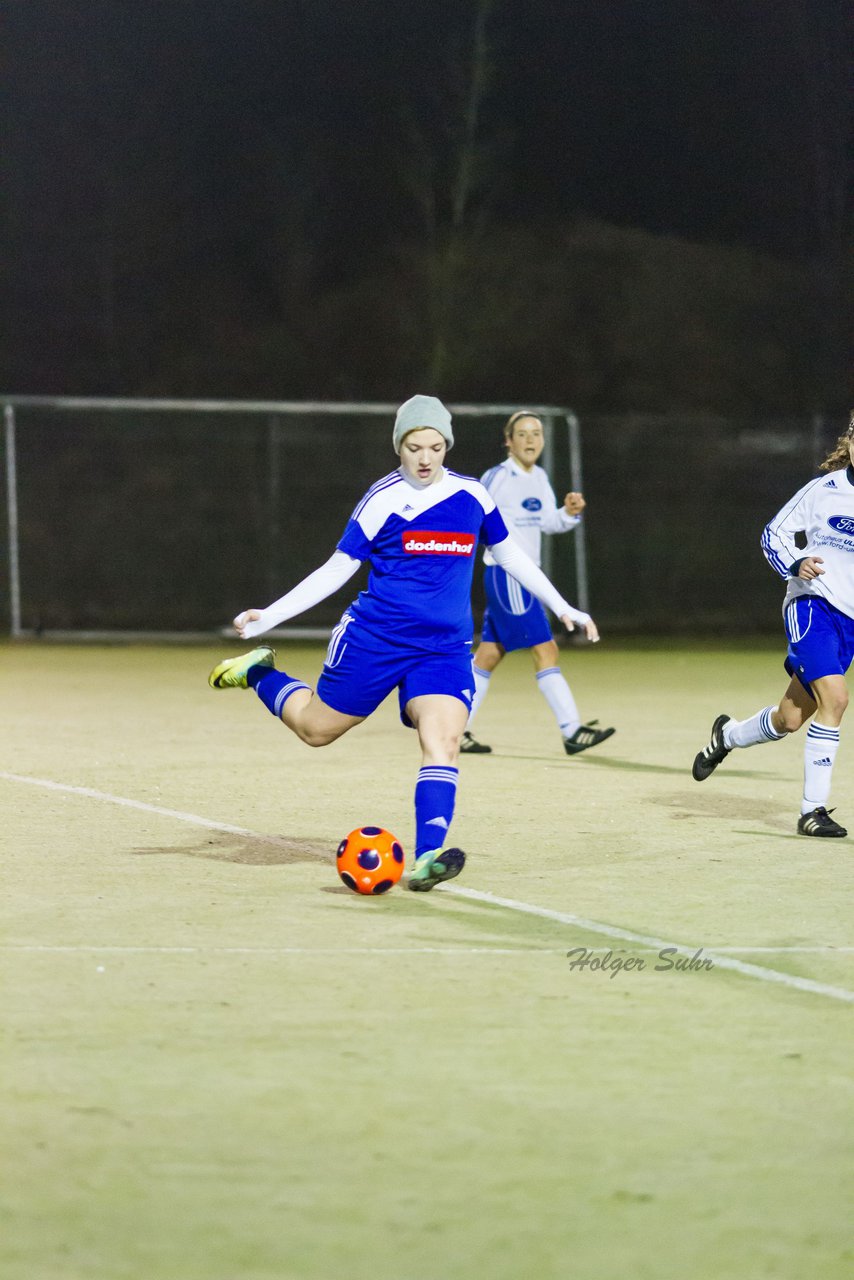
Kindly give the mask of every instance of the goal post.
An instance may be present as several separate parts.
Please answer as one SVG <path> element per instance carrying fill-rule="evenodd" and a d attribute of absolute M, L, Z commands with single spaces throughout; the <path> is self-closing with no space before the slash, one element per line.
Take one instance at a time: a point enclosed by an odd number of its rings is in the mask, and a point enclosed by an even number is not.
<path fill-rule="evenodd" d="M 367 487 L 394 466 L 390 435 L 397 404 L 375 402 L 254 401 L 2 396 L 7 546 L 0 575 L 1 615 L 12 638 L 42 635 L 58 638 L 207 637 L 221 629 L 236 610 L 256 601 L 260 606 L 282 594 L 330 555 L 350 513 Z M 449 462 L 454 470 L 478 476 L 502 458 L 502 424 L 520 405 L 450 403 L 457 440 Z M 582 489 L 580 425 L 568 407 L 524 405 L 545 422 L 546 446 L 542 460 L 560 498 L 567 487 Z M 559 589 L 583 609 L 588 605 L 587 559 L 582 522 L 560 553 Z M 311 610 L 304 626 L 283 627 L 277 635 L 325 638 L 344 606 L 337 596 Z M 543 546 L 545 572 L 555 573 L 554 540 L 546 536 Z M 476 613 L 481 606 L 479 573 L 475 580 Z"/>

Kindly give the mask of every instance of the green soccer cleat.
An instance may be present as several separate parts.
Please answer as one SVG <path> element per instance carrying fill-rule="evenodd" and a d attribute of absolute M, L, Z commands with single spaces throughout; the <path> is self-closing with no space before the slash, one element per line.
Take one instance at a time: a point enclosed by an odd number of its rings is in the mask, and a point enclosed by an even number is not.
<path fill-rule="evenodd" d="M 268 646 L 261 646 L 246 654 L 221 661 L 210 673 L 207 681 L 212 688 L 248 688 L 247 675 L 250 668 L 256 666 L 274 667 L 275 651 Z"/>
<path fill-rule="evenodd" d="M 465 864 L 466 856 L 462 849 L 453 848 L 446 850 L 437 850 L 426 853 L 417 859 L 415 866 L 408 879 L 408 888 L 413 891 L 422 892 L 430 891 L 437 884 L 455 877 L 461 872 Z"/>

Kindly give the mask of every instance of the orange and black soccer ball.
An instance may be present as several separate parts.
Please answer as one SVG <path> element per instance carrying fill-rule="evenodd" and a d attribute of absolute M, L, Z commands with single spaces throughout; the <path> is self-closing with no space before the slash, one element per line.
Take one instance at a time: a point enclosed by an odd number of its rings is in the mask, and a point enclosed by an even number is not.
<path fill-rule="evenodd" d="M 337 851 L 337 867 L 340 878 L 347 887 L 355 892 L 366 895 L 381 895 L 391 889 L 401 878 L 404 867 L 404 852 L 400 843 L 392 833 L 379 827 L 367 826 L 353 830 L 340 844 Z"/>

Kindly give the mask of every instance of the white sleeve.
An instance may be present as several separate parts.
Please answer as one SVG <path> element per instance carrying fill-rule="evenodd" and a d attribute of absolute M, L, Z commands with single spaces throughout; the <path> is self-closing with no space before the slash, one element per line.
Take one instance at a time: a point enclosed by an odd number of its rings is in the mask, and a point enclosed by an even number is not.
<path fill-rule="evenodd" d="M 771 567 L 784 579 L 788 579 L 790 567 L 809 552 L 799 549 L 794 540 L 794 535 L 809 526 L 810 520 L 810 495 L 817 482 L 813 480 L 801 489 L 775 516 L 764 529 L 761 541 L 762 550 Z"/>
<path fill-rule="evenodd" d="M 362 562 L 336 549 L 327 562 L 308 576 L 284 596 L 264 609 L 258 619 L 248 623 L 244 629 L 244 636 L 248 638 L 262 634 L 280 623 L 300 614 L 331 595 L 348 581 L 358 570 Z"/>
<path fill-rule="evenodd" d="M 590 615 L 575 609 L 563 599 L 546 576 L 513 539 L 511 535 L 499 543 L 491 545 L 489 551 L 496 563 L 528 590 L 560 618 L 568 614 L 574 622 L 583 625 L 590 620 Z"/>
<path fill-rule="evenodd" d="M 550 483 L 547 487 L 546 497 L 551 500 L 544 507 L 541 526 L 542 531 L 549 534 L 562 533 L 574 528 L 580 523 L 580 516 L 572 516 L 568 514 L 563 506 L 558 506 L 556 497 Z"/>

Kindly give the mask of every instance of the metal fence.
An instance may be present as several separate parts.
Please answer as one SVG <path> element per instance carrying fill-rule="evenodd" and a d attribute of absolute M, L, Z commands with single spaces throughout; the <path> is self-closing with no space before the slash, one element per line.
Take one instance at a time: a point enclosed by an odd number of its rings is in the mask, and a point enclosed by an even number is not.
<path fill-rule="evenodd" d="M 395 466 L 390 434 L 397 405 L 293 402 L 237 402 L 4 397 L 5 550 L 0 571 L 0 621 L 13 636 L 36 634 L 200 633 L 220 628 L 241 608 L 276 598 L 330 556 L 353 508 L 368 486 Z M 453 469 L 477 476 L 504 456 L 501 426 L 518 405 L 452 405 L 457 440 L 449 461 Z M 583 487 L 579 423 L 569 409 L 526 405 L 544 418 L 547 446 L 542 460 L 561 490 Z M 561 563 L 561 587 L 583 606 L 588 596 L 584 529 L 572 535 Z M 327 633 L 347 602 L 342 593 L 295 620 L 294 633 Z M 552 570 L 552 539 L 546 539 L 546 572 Z M 475 600 L 477 613 L 482 603 L 478 573 Z"/>
<path fill-rule="evenodd" d="M 395 405 L 369 404 L 146 401 L 9 397 L 4 399 L 5 513 L 0 575 L 0 624 L 12 634 L 199 633 L 222 628 L 238 609 L 277 598 L 330 555 L 355 504 L 369 485 L 395 465 L 390 440 Z M 808 479 L 847 423 L 830 419 L 751 419 L 650 415 L 586 416 L 582 427 L 566 408 L 531 406 L 548 424 L 545 463 L 560 499 L 567 488 L 583 488 L 589 507 L 577 532 L 545 540 L 548 571 L 568 599 L 590 608 L 603 629 L 655 633 L 777 630 L 783 588 L 758 549 L 766 520 Z M 516 405 L 453 405 L 457 440 L 450 462 L 455 470 L 478 475 L 503 457 L 501 425 Z M 327 633 L 350 597 L 343 592 L 296 619 L 296 631 Z M 482 610 L 481 574 L 475 574 L 475 614 Z"/>
<path fill-rule="evenodd" d="M 763 527 L 798 489 L 818 472 L 818 466 L 846 427 L 845 420 L 828 418 L 758 420 L 734 417 L 637 415 L 585 416 L 582 423 L 585 487 L 591 510 L 587 521 L 591 606 L 603 626 L 655 633 L 778 632 L 784 585 L 759 550 Z M 558 548 L 555 572 L 562 571 Z"/>

